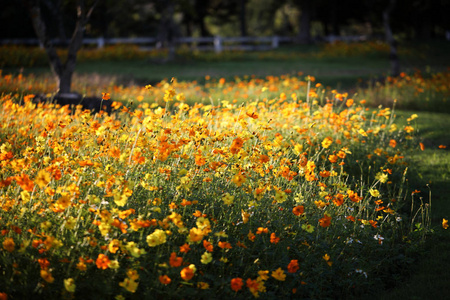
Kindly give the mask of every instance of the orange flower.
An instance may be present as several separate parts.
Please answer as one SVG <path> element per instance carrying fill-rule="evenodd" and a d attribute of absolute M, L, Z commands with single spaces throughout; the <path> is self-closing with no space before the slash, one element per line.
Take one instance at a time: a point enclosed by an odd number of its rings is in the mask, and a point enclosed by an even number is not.
<path fill-rule="evenodd" d="M 181 266 L 182 262 L 183 262 L 183 258 L 181 257 L 177 257 L 177 256 L 175 252 L 172 252 L 169 260 L 170 266 L 174 267 L 178 267 Z"/>
<path fill-rule="evenodd" d="M 321 177 L 326 178 L 330 176 L 331 174 L 329 171 L 325 170 L 321 171 L 320 170 L 319 174 Z"/>
<path fill-rule="evenodd" d="M 231 289 L 236 292 L 242 289 L 243 283 L 243 282 L 242 278 L 233 278 L 231 281 Z"/>
<path fill-rule="evenodd" d="M 11 252 L 13 252 L 15 248 L 15 244 L 13 239 L 8 237 L 9 238 L 5 238 L 5 240 L 3 242 L 3 247 L 6 251 Z"/>
<path fill-rule="evenodd" d="M 289 263 L 287 268 L 289 273 L 294 273 L 298 271 L 299 269 L 298 260 L 291 260 L 291 262 Z"/>
<path fill-rule="evenodd" d="M 271 243 L 276 244 L 280 241 L 280 239 L 278 236 L 277 238 L 275 233 L 271 233 L 270 240 Z"/>
<path fill-rule="evenodd" d="M 195 265 L 194 267 L 190 267 L 194 265 L 192 265 L 187 267 L 186 267 L 181 270 L 180 274 L 182 279 L 186 281 L 188 281 L 192 279 L 195 273 L 195 269 L 194 271 Z"/>
<path fill-rule="evenodd" d="M 109 100 L 110 98 L 110 93 L 102 93 L 102 99 L 105 100 Z"/>
<path fill-rule="evenodd" d="M 320 226 L 325 228 L 331 225 L 331 217 L 329 215 L 325 214 L 324 217 L 319 220 L 319 224 Z"/>
<path fill-rule="evenodd" d="M 337 155 L 329 155 L 329 156 L 328 158 L 331 163 L 336 163 L 338 159 Z"/>
<path fill-rule="evenodd" d="M 22 189 L 29 192 L 33 191 L 34 186 L 34 182 L 31 180 L 27 174 L 23 174 L 19 176 L 15 176 L 15 179 L 18 185 L 22 187 Z"/>
<path fill-rule="evenodd" d="M 344 202 L 344 196 L 341 194 L 339 193 L 335 195 L 333 199 L 333 203 L 337 206 L 339 206 L 343 204 Z"/>
<path fill-rule="evenodd" d="M 231 244 L 227 242 L 223 242 L 219 241 L 218 244 L 218 246 L 222 249 L 230 249 L 232 248 Z"/>
<path fill-rule="evenodd" d="M 397 144 L 397 142 L 393 139 L 392 138 L 389 142 L 389 146 L 393 148 L 395 148 Z"/>
<path fill-rule="evenodd" d="M 209 252 L 213 252 L 213 245 L 208 241 L 207 240 L 203 240 L 203 245 L 205 249 Z"/>
<path fill-rule="evenodd" d="M 45 258 L 42 258 L 38 259 L 38 261 L 39 265 L 40 263 L 40 268 L 46 270 L 47 270 L 50 265 L 50 262 Z"/>
<path fill-rule="evenodd" d="M 299 206 L 294 207 L 292 211 L 295 214 L 293 215 L 299 216 L 303 214 L 304 212 L 304 206 L 301 205 Z"/>
<path fill-rule="evenodd" d="M 99 254 L 97 260 L 96 259 L 96 264 L 99 269 L 107 269 L 110 262 L 109 258 L 105 255 L 103 254 Z"/>
<path fill-rule="evenodd" d="M 161 284 L 167 285 L 171 283 L 171 281 L 170 277 L 169 277 L 166 275 L 161 275 L 160 277 L 159 275 L 159 280 Z"/>
<path fill-rule="evenodd" d="M 419 143 L 419 144 L 421 151 L 424 151 L 425 149 L 425 147 L 423 143 Z"/>
<path fill-rule="evenodd" d="M 250 291 L 254 296 L 255 298 L 259 297 L 258 293 L 259 289 L 259 282 L 257 280 L 253 280 L 249 278 L 248 278 L 246 282 L 246 285 Z"/>
<path fill-rule="evenodd" d="M 241 138 L 237 137 L 239 138 L 234 139 L 231 146 L 230 147 L 230 152 L 234 154 L 238 153 L 241 148 L 242 148 L 244 142 Z"/>
<path fill-rule="evenodd" d="M 268 228 L 258 227 L 260 228 L 257 228 L 256 234 L 268 233 Z"/>
<path fill-rule="evenodd" d="M 246 115 L 253 119 L 257 119 L 258 118 L 258 114 L 255 112 L 253 112 L 249 113 L 251 112 L 246 112 Z"/>
<path fill-rule="evenodd" d="M 185 253 L 189 252 L 191 250 L 189 244 L 185 243 L 184 245 L 180 246 L 180 252 Z"/>

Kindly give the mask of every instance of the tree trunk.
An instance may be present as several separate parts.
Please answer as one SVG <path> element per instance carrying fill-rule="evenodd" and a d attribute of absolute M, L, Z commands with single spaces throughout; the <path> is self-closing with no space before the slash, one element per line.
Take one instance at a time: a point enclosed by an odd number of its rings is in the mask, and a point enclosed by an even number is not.
<path fill-rule="evenodd" d="M 83 0 L 77 0 L 77 22 L 72 37 L 68 46 L 68 51 L 67 60 L 63 63 L 57 53 L 52 42 L 47 30 L 47 28 L 42 16 L 40 6 L 40 0 L 28 0 L 26 3 L 29 9 L 34 29 L 39 40 L 46 52 L 49 60 L 50 66 L 58 84 L 58 93 L 70 93 L 71 87 L 72 76 L 75 70 L 77 53 L 81 47 L 83 41 L 84 29 L 93 10 L 99 0 L 96 0 L 89 10 L 86 9 L 85 4 Z"/>
<path fill-rule="evenodd" d="M 391 65 L 391 75 L 395 77 L 399 76 L 400 72 L 400 65 L 398 56 L 397 51 L 397 42 L 394 37 L 391 29 L 390 22 L 390 16 L 396 4 L 396 0 L 390 0 L 388 5 L 383 12 L 383 23 L 385 31 L 386 41 L 390 47 L 390 52 L 389 57 Z"/>
<path fill-rule="evenodd" d="M 300 10 L 301 8 L 300 23 L 300 28 L 298 36 L 298 42 L 302 44 L 307 44 L 311 43 L 312 39 L 311 38 L 311 22 L 313 11 L 313 5 L 311 1 L 309 0 L 305 0 L 307 1 L 301 1 L 300 3 L 301 5 Z"/>
<path fill-rule="evenodd" d="M 198 27 L 200 31 L 200 36 L 204 37 L 211 36 L 210 32 L 207 30 L 205 22 L 205 18 L 208 14 L 207 9 L 207 5 L 201 0 L 196 0 L 194 6 L 195 10 L 195 14 L 194 21 Z"/>
<path fill-rule="evenodd" d="M 242 38 L 247 36 L 246 15 L 246 0 L 240 0 L 240 28 Z"/>
<path fill-rule="evenodd" d="M 168 48 L 168 55 L 165 61 L 171 61 L 175 59 L 176 53 L 176 45 L 175 40 L 178 35 L 178 29 L 173 19 L 175 9 L 174 4 L 172 0 L 165 0 L 164 2 L 165 6 L 161 14 L 161 19 L 159 24 L 158 33 L 158 42 L 159 46 Z"/>

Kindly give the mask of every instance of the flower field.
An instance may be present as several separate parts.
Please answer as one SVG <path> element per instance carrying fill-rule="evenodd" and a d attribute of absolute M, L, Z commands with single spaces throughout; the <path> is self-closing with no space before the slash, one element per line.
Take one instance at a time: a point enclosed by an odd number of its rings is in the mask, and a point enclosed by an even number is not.
<path fill-rule="evenodd" d="M 205 85 L 168 81 L 140 88 L 104 87 L 102 101 L 113 101 L 114 112 L 110 115 L 33 101 L 32 92 L 49 92 L 49 86 L 24 77 L 3 76 L 0 88 L 15 86 L 14 92 L 2 94 L 0 116 L 0 296 L 15 299 L 25 298 L 135 299 L 142 298 L 170 299 L 235 298 L 343 298 L 360 295 L 385 285 L 411 263 L 412 252 L 429 231 L 429 204 L 421 203 L 416 188 L 408 186 L 408 152 L 421 150 L 414 136 L 414 114 L 403 127 L 395 124 L 395 112 L 389 108 L 368 109 L 362 101 L 350 99 L 347 94 L 324 89 L 318 84 L 291 76 L 244 80 L 232 83 L 208 78 Z"/>

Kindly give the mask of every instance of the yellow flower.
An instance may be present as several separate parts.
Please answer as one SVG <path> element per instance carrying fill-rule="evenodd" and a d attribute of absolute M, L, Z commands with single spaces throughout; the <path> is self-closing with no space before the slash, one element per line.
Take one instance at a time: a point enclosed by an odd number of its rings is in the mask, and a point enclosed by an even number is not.
<path fill-rule="evenodd" d="M 138 286 L 138 283 L 133 280 L 129 278 L 125 278 L 124 281 L 119 283 L 119 287 L 120 286 L 126 289 L 128 292 L 135 293 Z"/>
<path fill-rule="evenodd" d="M 166 232 L 160 229 L 156 229 L 153 233 L 147 236 L 146 240 L 148 244 L 150 247 L 154 247 L 158 245 L 162 244 L 166 242 Z"/>
<path fill-rule="evenodd" d="M 375 177 L 375 179 L 379 180 L 381 183 L 385 183 L 387 181 L 388 177 L 388 175 L 384 173 L 378 172 Z"/>
<path fill-rule="evenodd" d="M 56 203 L 59 208 L 64 209 L 68 208 L 70 206 L 71 202 L 71 200 L 68 195 L 64 195 L 58 199 Z"/>
<path fill-rule="evenodd" d="M 113 260 L 109 262 L 108 267 L 111 269 L 119 269 L 120 265 L 118 261 L 117 260 Z"/>
<path fill-rule="evenodd" d="M 258 279 L 263 280 L 268 280 L 269 278 L 268 273 L 270 272 L 267 270 L 260 270 L 259 272 L 258 270 L 258 275 L 259 275 Z"/>
<path fill-rule="evenodd" d="M 20 194 L 20 196 L 24 204 L 28 203 L 30 201 L 31 197 L 30 193 L 29 192 L 24 190 L 24 192 L 23 190 Z"/>
<path fill-rule="evenodd" d="M 43 188 L 51 181 L 51 177 L 49 173 L 44 170 L 40 170 L 37 175 L 35 179 L 35 183 L 41 187 L 42 188 Z"/>
<path fill-rule="evenodd" d="M 204 235 L 204 231 L 198 228 L 194 227 L 195 228 L 190 229 L 188 238 L 190 242 L 199 242 L 203 239 Z"/>
<path fill-rule="evenodd" d="M 278 203 L 282 203 L 286 201 L 287 200 L 287 196 L 285 192 L 283 191 L 279 191 L 277 190 L 275 195 L 275 199 L 277 202 Z"/>
<path fill-rule="evenodd" d="M 380 196 L 380 192 L 376 189 L 370 189 L 369 192 L 370 193 L 372 197 L 378 197 Z"/>
<path fill-rule="evenodd" d="M 232 178 L 233 183 L 234 183 L 239 187 L 244 183 L 246 182 L 246 177 L 244 175 L 240 174 L 236 175 Z"/>
<path fill-rule="evenodd" d="M 277 280 L 281 281 L 285 281 L 286 275 L 282 269 L 280 268 L 276 269 L 278 270 L 272 271 L 271 276 Z"/>
<path fill-rule="evenodd" d="M 77 222 L 76 218 L 75 218 L 71 216 L 69 216 L 66 220 L 65 224 L 65 228 L 69 230 L 75 229 L 74 228 Z"/>
<path fill-rule="evenodd" d="M 210 263 L 212 260 L 212 254 L 206 251 L 204 252 L 206 253 L 202 254 L 201 259 L 201 263 L 206 264 Z"/>
<path fill-rule="evenodd" d="M 166 90 L 165 89 L 164 101 L 167 102 L 173 101 L 173 98 L 176 94 L 175 90 L 171 88 L 170 88 Z"/>
<path fill-rule="evenodd" d="M 54 282 L 54 279 L 51 273 L 47 270 L 41 270 L 40 273 L 41 277 L 47 282 L 50 283 Z"/>
<path fill-rule="evenodd" d="M 444 218 L 443 217 L 442 226 L 444 229 L 448 229 L 449 225 L 448 224 L 448 220 Z"/>
<path fill-rule="evenodd" d="M 119 250 L 120 246 L 120 241 L 116 239 L 114 239 L 109 243 L 108 248 L 109 252 L 114 253 L 115 253 Z"/>
<path fill-rule="evenodd" d="M 130 253 L 132 256 L 137 258 L 146 253 L 144 249 L 139 249 L 136 244 L 135 242 L 128 242 L 128 243 L 125 247 Z M 165 243 L 165 238 L 164 241 Z"/>
<path fill-rule="evenodd" d="M 210 231 L 211 233 L 211 226 L 210 222 L 207 218 L 201 217 L 197 219 L 196 224 L 199 229 L 203 230 L 205 235 L 207 235 Z"/>
<path fill-rule="evenodd" d="M 74 293 L 76 288 L 75 282 L 73 278 L 67 278 L 69 279 L 64 279 L 64 286 L 67 291 L 71 293 Z"/>
<path fill-rule="evenodd" d="M 49 229 L 52 225 L 53 224 L 49 221 L 45 221 L 41 223 L 40 226 L 43 230 L 45 230 Z"/>
<path fill-rule="evenodd" d="M 101 222 L 99 226 L 98 226 L 100 231 L 102 235 L 103 236 L 107 235 L 109 232 L 111 228 L 111 225 L 109 223 L 105 222 Z"/>
<path fill-rule="evenodd" d="M 205 282 L 198 282 L 197 285 L 198 288 L 201 289 L 209 289 L 209 284 Z"/>
<path fill-rule="evenodd" d="M 314 226 L 313 226 L 309 224 L 303 224 L 302 227 L 302 229 L 308 232 L 309 233 L 315 232 L 314 231 Z"/>
<path fill-rule="evenodd" d="M 126 273 L 128 277 L 129 278 L 133 280 L 135 280 L 139 279 L 139 275 L 137 271 L 133 269 L 128 269 Z"/>
<path fill-rule="evenodd" d="M 323 148 L 327 148 L 332 144 L 333 140 L 331 137 L 326 137 L 322 142 L 322 144 L 321 142 Z"/>
<path fill-rule="evenodd" d="M 231 195 L 228 193 L 226 193 L 223 197 L 222 199 L 223 201 L 226 205 L 230 205 L 232 204 L 235 197 Z"/>
<path fill-rule="evenodd" d="M 241 214 L 243 221 L 244 225 L 245 224 L 249 221 L 250 214 L 246 212 L 243 210 L 241 210 Z"/>
<path fill-rule="evenodd" d="M 126 205 L 125 204 L 127 203 L 128 198 L 126 194 L 115 194 L 114 197 L 114 201 L 116 204 L 117 205 L 121 207 Z"/>
<path fill-rule="evenodd" d="M 323 258 L 327 263 L 330 267 L 331 267 L 333 263 L 332 262 L 331 260 L 330 262 L 330 256 L 327 254 L 326 253 L 323 257 Z"/>

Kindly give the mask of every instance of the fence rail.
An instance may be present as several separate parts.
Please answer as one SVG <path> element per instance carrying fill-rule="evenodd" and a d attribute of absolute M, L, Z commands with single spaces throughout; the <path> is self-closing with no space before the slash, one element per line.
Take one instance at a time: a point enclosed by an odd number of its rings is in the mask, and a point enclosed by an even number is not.
<path fill-rule="evenodd" d="M 204 51 L 214 51 L 217 53 L 227 50 L 231 50 L 254 51 L 275 49 L 279 47 L 281 43 L 291 43 L 295 41 L 295 37 L 283 36 L 253 37 L 225 37 L 215 36 L 213 37 L 180 37 L 173 40 L 173 45 L 186 45 L 193 50 Z M 150 50 L 162 48 L 163 44 L 155 37 L 109 38 L 98 37 L 100 38 L 87 38 L 83 39 L 83 44 L 88 45 L 97 45 L 98 48 L 102 48 L 107 45 L 126 44 L 134 44 L 139 45 L 142 50 Z M 37 38 L 32 39 L 6 39 L 0 40 L 0 44 L 5 45 L 38 45 L 42 46 Z M 323 38 L 323 41 L 328 42 L 343 41 L 347 42 L 362 41 L 367 39 L 363 36 L 328 36 Z M 63 41 L 59 39 L 52 39 L 54 45 L 62 45 Z M 65 43 L 69 43 L 69 39 Z"/>

